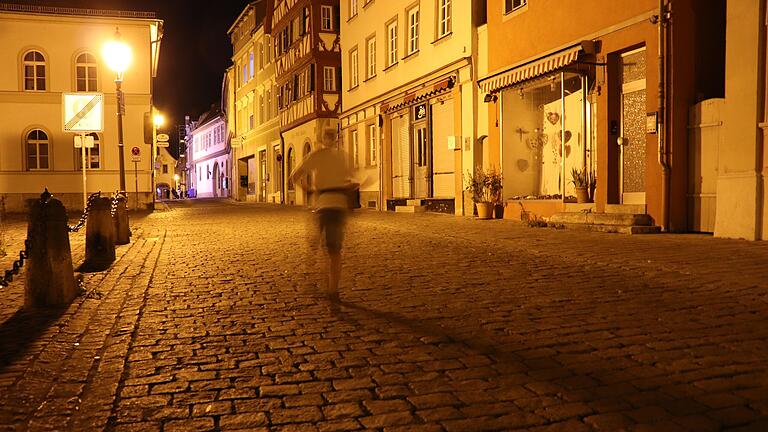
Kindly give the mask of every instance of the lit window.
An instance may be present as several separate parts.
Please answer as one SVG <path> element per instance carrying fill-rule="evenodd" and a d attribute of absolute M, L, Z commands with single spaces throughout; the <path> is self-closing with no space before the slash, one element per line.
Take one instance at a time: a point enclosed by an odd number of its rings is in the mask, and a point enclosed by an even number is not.
<path fill-rule="evenodd" d="M 333 28 L 333 21 L 332 17 L 333 13 L 333 10 L 331 6 L 321 6 L 321 30 L 327 31 L 331 31 Z"/>
<path fill-rule="evenodd" d="M 37 51 L 30 51 L 25 54 L 23 60 L 24 74 L 24 90 L 31 91 L 46 91 L 46 65 L 44 55 Z"/>
<path fill-rule="evenodd" d="M 506 14 L 511 13 L 511 12 L 521 8 L 527 4 L 527 0 L 505 0 L 504 5 L 504 13 Z"/>
<path fill-rule="evenodd" d="M 358 12 L 358 9 L 357 0 L 350 0 L 350 10 L 349 14 L 350 18 L 356 16 Z"/>
<path fill-rule="evenodd" d="M 254 58 L 254 53 L 251 51 L 249 55 L 250 78 L 253 78 L 254 76 L 255 71 Z"/>
<path fill-rule="evenodd" d="M 83 53 L 78 56 L 76 60 L 76 87 L 77 91 L 88 91 L 93 92 L 97 91 L 97 64 L 95 56 L 89 53 Z"/>
<path fill-rule="evenodd" d="M 419 50 L 419 26 L 420 16 L 419 7 L 417 6 L 408 11 L 408 54 L 412 54 Z"/>
<path fill-rule="evenodd" d="M 359 166 L 358 138 L 358 132 L 356 129 L 351 131 L 351 136 L 350 140 L 352 163 L 353 168 L 358 168 Z"/>
<path fill-rule="evenodd" d="M 438 25 L 438 37 L 442 37 L 448 35 L 452 30 L 452 10 L 451 0 L 439 0 Z"/>
<path fill-rule="evenodd" d="M 36 129 L 29 132 L 26 137 L 27 170 L 45 170 L 49 169 L 49 143 L 47 134 L 44 131 Z"/>
<path fill-rule="evenodd" d="M 359 69 L 358 64 L 358 54 L 357 47 L 351 51 L 350 56 L 350 88 L 354 88 L 358 86 L 359 82 L 359 78 L 358 74 Z"/>
<path fill-rule="evenodd" d="M 376 74 L 376 41 L 375 37 L 371 37 L 367 42 L 367 73 L 366 78 L 368 79 L 374 77 Z"/>
<path fill-rule="evenodd" d="M 387 66 L 391 66 L 398 62 L 397 49 L 397 22 L 395 21 L 388 25 L 387 29 L 387 33 L 388 37 L 387 42 L 388 62 Z"/>
<path fill-rule="evenodd" d="M 369 156 L 368 160 L 370 165 L 376 165 L 377 159 L 377 147 L 376 142 L 377 144 L 376 133 L 376 127 L 373 123 L 368 126 L 368 148 Z"/>
<path fill-rule="evenodd" d="M 335 67 L 324 67 L 323 72 L 324 70 L 323 78 L 324 76 L 324 82 L 323 89 L 326 91 L 336 91 L 335 74 Z"/>

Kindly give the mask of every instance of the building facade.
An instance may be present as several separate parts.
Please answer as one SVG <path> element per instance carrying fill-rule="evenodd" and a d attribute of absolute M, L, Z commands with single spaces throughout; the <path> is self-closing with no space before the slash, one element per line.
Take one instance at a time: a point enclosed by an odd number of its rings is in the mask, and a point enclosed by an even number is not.
<path fill-rule="evenodd" d="M 300 161 L 319 145 L 324 129 L 338 130 L 338 118 L 341 108 L 341 52 L 339 34 L 340 25 L 339 0 L 273 0 L 268 6 L 265 30 L 271 37 L 276 88 L 275 93 L 278 109 L 281 143 L 275 160 L 282 164 L 281 183 L 283 193 L 282 202 L 289 204 L 308 204 L 308 194 L 292 182 L 289 175 L 296 167 Z"/>
<path fill-rule="evenodd" d="M 178 174 L 176 169 L 178 162 L 170 153 L 166 147 L 158 147 L 158 155 L 155 162 L 156 166 L 155 191 L 156 195 L 156 199 L 169 199 L 174 197 L 173 190 L 178 193 L 179 183 L 175 176 Z"/>
<path fill-rule="evenodd" d="M 129 202 L 136 202 L 136 193 L 141 206 L 152 204 L 151 147 L 143 142 L 143 115 L 152 110 L 152 81 L 156 73 L 163 23 L 151 12 L 140 12 L 49 7 L 0 3 L 0 60 L 5 67 L 0 75 L 0 194 L 8 211 L 24 211 L 24 199 L 37 197 L 46 187 L 69 208 L 83 208 L 82 156 L 73 146 L 74 133 L 63 132 L 62 93 L 77 92 L 104 92 L 104 130 L 95 134 L 95 147 L 86 152 L 86 192 L 109 192 L 119 189 L 118 139 L 116 113 L 115 73 L 108 69 L 102 57 L 102 46 L 114 38 L 118 27 L 122 40 L 132 48 L 133 60 L 124 75 L 122 86 L 125 97 L 124 140 L 127 191 L 130 197 Z M 132 147 L 138 147 L 144 156 L 138 167 L 138 191 L 133 190 L 133 173 L 130 165 Z"/>
<path fill-rule="evenodd" d="M 591 211 L 648 214 L 662 228 L 672 231 L 688 231 L 689 200 L 688 115 L 690 107 L 702 99 L 722 95 L 724 53 L 719 35 L 725 2 L 702 3 L 689 0 L 617 2 L 605 0 L 587 0 L 576 3 L 565 3 L 554 0 L 489 0 L 488 5 L 488 47 L 504 47 L 488 57 L 488 72 L 477 81 L 493 111 L 488 120 L 490 153 L 504 171 L 504 197 L 519 216 L 520 209 L 544 217 L 567 210 L 574 194 L 572 170 L 584 171 L 597 180 Z"/>
<path fill-rule="evenodd" d="M 200 117 L 190 128 L 190 133 L 188 142 L 188 171 L 187 178 L 190 197 L 201 198 L 225 198 L 230 196 L 232 164 L 230 147 L 225 116 L 218 106 L 212 106 L 210 110 L 204 113 Z"/>
<path fill-rule="evenodd" d="M 343 0 L 342 5 L 342 60 L 344 97 L 341 125 L 345 148 L 359 177 L 365 180 L 361 188 L 361 207 L 393 210 L 406 204 L 433 211 L 465 214 L 462 173 L 482 163 L 476 142 L 482 131 L 478 131 L 478 94 L 476 80 L 479 50 L 478 28 L 485 22 L 485 2 L 458 2 L 449 0 L 425 1 L 402 0 L 383 2 L 359 0 Z"/>
<path fill-rule="evenodd" d="M 277 106 L 275 72 L 271 37 L 265 30 L 266 1 L 258 1 L 249 3 L 228 32 L 233 48 L 232 66 L 227 72 L 227 82 L 225 91 L 228 123 L 234 144 L 232 144 L 234 177 L 237 181 L 233 186 L 233 198 L 240 201 L 267 202 L 281 202 L 282 163 L 278 159 L 280 152 L 280 124 Z"/>

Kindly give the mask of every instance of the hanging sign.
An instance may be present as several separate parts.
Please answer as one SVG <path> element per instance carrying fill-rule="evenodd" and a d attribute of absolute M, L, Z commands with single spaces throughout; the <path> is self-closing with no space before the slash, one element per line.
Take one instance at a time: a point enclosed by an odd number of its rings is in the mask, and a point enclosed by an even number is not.
<path fill-rule="evenodd" d="M 88 93 L 81 92 L 77 93 L 63 93 L 62 98 L 63 128 L 63 132 L 102 132 L 103 128 L 104 98 L 103 93 Z"/>

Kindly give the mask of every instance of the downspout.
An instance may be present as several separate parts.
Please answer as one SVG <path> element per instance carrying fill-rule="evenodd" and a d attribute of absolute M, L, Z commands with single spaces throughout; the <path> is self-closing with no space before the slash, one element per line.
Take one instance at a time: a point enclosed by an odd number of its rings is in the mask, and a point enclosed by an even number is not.
<path fill-rule="evenodd" d="M 280 203 L 285 205 L 285 161 L 284 138 L 283 133 L 284 132 L 280 131 L 280 161 L 281 165 L 280 178 Z"/>
<path fill-rule="evenodd" d="M 665 121 L 666 111 L 665 107 L 666 71 L 665 57 L 666 35 L 666 26 L 668 19 L 665 0 L 659 0 L 659 14 L 657 19 L 658 31 L 658 101 L 657 128 L 658 152 L 658 162 L 661 168 L 662 174 L 662 230 L 669 231 L 669 177 L 670 169 L 667 151 L 665 144 L 665 136 L 666 132 Z"/>

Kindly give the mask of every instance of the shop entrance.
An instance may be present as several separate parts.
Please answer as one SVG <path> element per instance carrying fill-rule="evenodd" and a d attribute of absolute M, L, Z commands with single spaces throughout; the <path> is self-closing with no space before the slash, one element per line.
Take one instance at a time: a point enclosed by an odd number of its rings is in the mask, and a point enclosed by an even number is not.
<path fill-rule="evenodd" d="M 430 177 L 429 162 L 431 158 L 429 148 L 429 144 L 427 122 L 425 121 L 413 125 L 412 155 L 413 167 L 413 198 L 428 198 L 430 195 Z"/>
<path fill-rule="evenodd" d="M 621 200 L 622 204 L 645 204 L 646 200 L 645 185 L 646 159 L 646 136 L 645 132 L 646 108 L 646 56 L 645 47 L 622 54 L 621 59 L 621 134 L 617 140 L 620 150 L 620 180 Z"/>
<path fill-rule="evenodd" d="M 267 161 L 266 150 L 261 150 L 258 157 L 259 169 L 259 202 L 267 202 Z"/>

